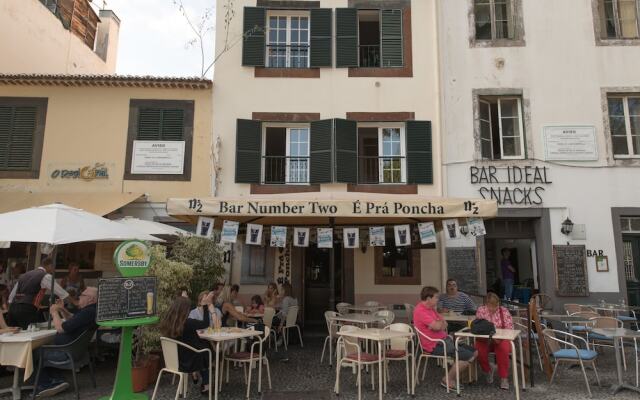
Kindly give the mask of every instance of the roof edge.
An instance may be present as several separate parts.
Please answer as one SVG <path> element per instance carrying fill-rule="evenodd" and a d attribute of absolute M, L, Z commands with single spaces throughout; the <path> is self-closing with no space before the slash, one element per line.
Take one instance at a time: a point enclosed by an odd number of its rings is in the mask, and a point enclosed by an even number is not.
<path fill-rule="evenodd" d="M 166 77 L 144 76 L 116 75 L 73 75 L 51 74 L 0 74 L 0 85 L 29 86 L 56 86 L 79 87 L 124 87 L 147 88 L 184 89 L 206 90 L 213 88 L 213 82 L 208 79 L 193 77 Z"/>

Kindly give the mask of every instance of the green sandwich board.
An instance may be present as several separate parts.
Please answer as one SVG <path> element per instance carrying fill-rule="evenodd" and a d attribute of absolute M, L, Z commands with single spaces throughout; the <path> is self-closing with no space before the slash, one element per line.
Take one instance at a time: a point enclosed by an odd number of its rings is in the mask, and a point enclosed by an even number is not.
<path fill-rule="evenodd" d="M 114 263 L 121 274 L 124 278 L 103 279 L 99 280 L 97 323 L 101 326 L 121 328 L 121 339 L 117 371 L 112 394 L 99 400 L 145 400 L 149 397 L 143 393 L 134 393 L 132 385 L 132 339 L 134 329 L 139 326 L 157 323 L 159 319 L 156 314 L 156 277 L 143 277 L 150 264 L 150 250 L 144 242 L 134 240 L 124 242 L 118 246 L 113 256 Z"/>

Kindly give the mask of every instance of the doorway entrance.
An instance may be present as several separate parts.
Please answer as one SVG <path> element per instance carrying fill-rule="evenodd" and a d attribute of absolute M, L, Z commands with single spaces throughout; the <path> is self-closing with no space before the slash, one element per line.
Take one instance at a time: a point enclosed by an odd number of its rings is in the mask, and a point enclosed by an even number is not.
<path fill-rule="evenodd" d="M 319 248 L 312 243 L 305 250 L 304 264 L 305 266 L 304 273 L 305 291 L 304 295 L 305 301 L 305 326 L 313 326 L 323 327 L 325 323 L 324 316 L 324 311 L 336 309 L 334 305 L 342 301 L 342 270 L 342 250 L 341 246 L 335 246 L 331 249 Z"/>
<path fill-rule="evenodd" d="M 625 271 L 625 275 L 627 290 L 627 294 L 629 305 L 634 306 L 640 306 L 640 283 L 638 278 L 640 278 L 640 235 L 623 235 L 623 259 Z"/>

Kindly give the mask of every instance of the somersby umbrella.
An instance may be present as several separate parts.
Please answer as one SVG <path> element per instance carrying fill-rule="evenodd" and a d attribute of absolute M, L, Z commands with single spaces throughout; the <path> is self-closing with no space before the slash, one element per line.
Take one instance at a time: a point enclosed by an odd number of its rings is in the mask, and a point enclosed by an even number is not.
<path fill-rule="evenodd" d="M 134 217 L 126 216 L 126 217 L 119 219 L 113 221 L 124 225 L 150 235 L 171 236 L 179 236 L 177 235 L 191 236 L 192 233 L 182 229 L 169 225 L 153 221 L 139 219 Z"/>

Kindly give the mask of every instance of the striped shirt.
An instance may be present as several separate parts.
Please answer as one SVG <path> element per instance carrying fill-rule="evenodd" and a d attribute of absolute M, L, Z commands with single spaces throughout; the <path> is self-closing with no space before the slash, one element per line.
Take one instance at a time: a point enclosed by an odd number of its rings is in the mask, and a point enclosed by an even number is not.
<path fill-rule="evenodd" d="M 466 294 L 462 292 L 458 292 L 456 296 L 450 296 L 446 293 L 441 295 L 438 302 L 438 309 L 446 309 L 457 312 L 471 311 L 475 312 L 476 306 L 472 299 Z"/>

